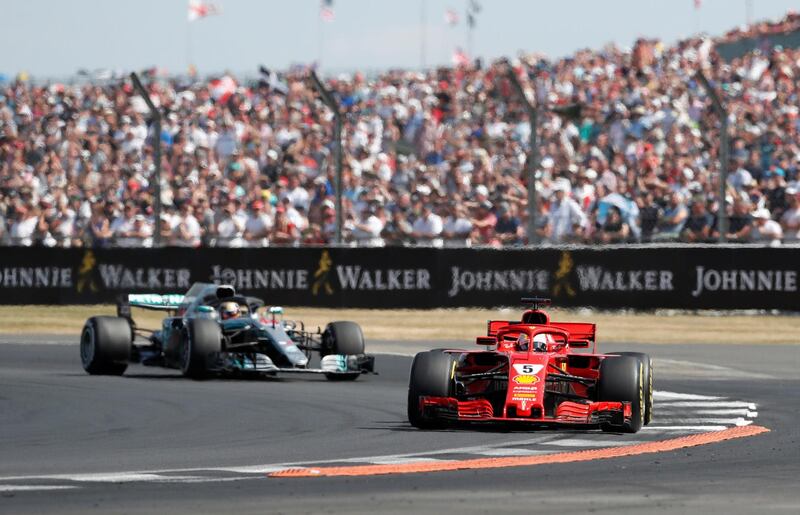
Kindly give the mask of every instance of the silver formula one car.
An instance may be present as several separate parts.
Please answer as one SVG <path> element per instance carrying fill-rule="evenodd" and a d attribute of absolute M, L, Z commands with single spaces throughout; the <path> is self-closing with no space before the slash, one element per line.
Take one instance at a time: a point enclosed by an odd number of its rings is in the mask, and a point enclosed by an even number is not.
<path fill-rule="evenodd" d="M 329 322 L 324 330 L 307 331 L 302 322 L 282 319 L 283 311 L 280 307 L 265 308 L 262 299 L 238 294 L 232 286 L 196 282 L 185 295 L 129 294 L 117 303 L 117 316 L 96 316 L 88 319 L 82 331 L 80 349 L 83 368 L 91 375 L 122 375 L 130 362 L 181 370 L 187 377 L 200 378 L 218 374 L 247 374 L 310 373 L 323 374 L 330 380 L 354 380 L 362 374 L 374 372 L 374 357 L 366 355 L 363 335 L 359 325 L 350 321 Z M 168 315 L 157 330 L 138 327 L 131 314 L 131 307 L 166 311 Z M 319 367 L 310 367 L 312 353 L 319 353 Z"/>

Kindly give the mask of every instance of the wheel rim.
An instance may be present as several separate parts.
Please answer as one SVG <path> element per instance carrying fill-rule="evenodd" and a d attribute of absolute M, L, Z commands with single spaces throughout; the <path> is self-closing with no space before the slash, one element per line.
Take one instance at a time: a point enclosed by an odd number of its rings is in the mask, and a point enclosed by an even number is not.
<path fill-rule="evenodd" d="M 95 332 L 92 325 L 86 325 L 82 334 L 80 349 L 82 363 L 86 366 L 90 365 L 94 358 L 96 350 L 95 337 Z"/>

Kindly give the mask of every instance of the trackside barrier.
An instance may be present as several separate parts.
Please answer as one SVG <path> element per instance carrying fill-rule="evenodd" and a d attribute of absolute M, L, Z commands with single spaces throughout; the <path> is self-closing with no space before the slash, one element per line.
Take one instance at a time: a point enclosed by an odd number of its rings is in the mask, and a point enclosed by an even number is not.
<path fill-rule="evenodd" d="M 141 292 L 182 293 L 196 280 L 233 284 L 243 292 L 262 297 L 270 304 L 338 307 L 413 308 L 516 305 L 521 296 L 551 296 L 555 305 L 642 309 L 665 308 L 694 309 L 774 309 L 798 311 L 798 273 L 800 269 L 800 249 L 729 246 L 612 247 L 603 249 L 582 247 L 503 250 L 471 249 L 398 248 L 369 249 L 345 248 L 182 249 L 62 249 L 6 247 L 0 249 L 0 304 L 81 304 L 113 302 L 120 294 Z"/>

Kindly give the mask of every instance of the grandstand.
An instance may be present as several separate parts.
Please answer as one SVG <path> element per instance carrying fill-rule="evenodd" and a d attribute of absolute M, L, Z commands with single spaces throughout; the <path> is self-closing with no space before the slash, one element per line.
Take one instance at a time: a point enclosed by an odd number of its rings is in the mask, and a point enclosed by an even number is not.
<path fill-rule="evenodd" d="M 306 70 L 295 69 L 280 73 L 264 70 L 260 81 L 245 82 L 228 75 L 210 81 L 152 76 L 145 82 L 163 117 L 161 135 L 155 134 L 144 102 L 126 78 L 37 85 L 21 79 L 0 84 L 0 245 L 63 247 L 149 247 L 158 233 L 163 245 L 237 247 L 325 245 L 333 240 L 335 221 L 331 114 L 306 80 Z M 554 61 L 529 53 L 510 62 L 523 86 L 531 90 L 539 107 L 540 164 L 536 184 L 539 200 L 536 232 L 542 244 L 717 241 L 719 123 L 712 112 L 707 92 L 693 78 L 702 66 L 726 102 L 731 130 L 731 164 L 726 192 L 731 220 L 726 240 L 774 245 L 796 242 L 800 236 L 800 126 L 797 78 L 800 73 L 800 50 L 778 45 L 761 46 L 725 60 L 715 50 L 715 45 L 757 39 L 761 31 L 772 36 L 798 31 L 798 16 L 790 13 L 785 19 L 731 32 L 715 40 L 698 37 L 667 45 L 657 40 L 640 39 L 629 49 L 584 50 Z M 369 79 L 358 73 L 326 78 L 344 112 L 343 228 L 347 246 L 526 246 L 528 188 L 524 172 L 530 126 L 498 62 L 463 62 L 451 68 L 417 71 L 388 71 Z M 154 220 L 154 140 L 159 137 L 163 148 L 160 220 Z"/>

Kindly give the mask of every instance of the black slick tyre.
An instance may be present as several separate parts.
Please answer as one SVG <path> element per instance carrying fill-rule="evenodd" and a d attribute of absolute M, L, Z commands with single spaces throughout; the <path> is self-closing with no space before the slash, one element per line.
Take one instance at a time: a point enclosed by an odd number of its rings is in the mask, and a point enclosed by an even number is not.
<path fill-rule="evenodd" d="M 644 425 L 648 425 L 652 420 L 653 414 L 653 363 L 652 359 L 648 354 L 635 352 L 615 352 L 610 354 L 621 356 L 630 356 L 635 357 L 643 363 L 643 377 L 645 405 Z"/>
<path fill-rule="evenodd" d="M 183 344 L 181 350 L 181 370 L 184 376 L 196 379 L 201 379 L 209 375 L 208 362 L 212 354 L 221 352 L 222 338 L 220 327 L 216 321 L 205 319 L 190 319 L 186 325 Z"/>
<path fill-rule="evenodd" d="M 126 369 L 131 356 L 132 338 L 131 327 L 127 319 L 121 317 L 103 316 L 90 317 L 85 324 L 81 334 L 80 351 L 82 365 L 85 371 L 92 375 L 122 375 Z"/>
<path fill-rule="evenodd" d="M 365 346 L 363 334 L 361 327 L 357 323 L 350 321 L 336 321 L 328 324 L 323 333 L 323 349 L 324 355 L 335 354 L 343 355 L 347 356 L 352 355 L 363 355 L 365 351 Z M 327 379 L 333 381 L 352 381 L 358 378 L 362 374 L 359 372 L 347 373 L 326 374 Z"/>
<path fill-rule="evenodd" d="M 364 354 L 365 346 L 363 334 L 361 328 L 357 323 L 350 321 L 336 321 L 328 324 L 323 333 L 323 346 L 327 354 L 358 355 Z"/>
<path fill-rule="evenodd" d="M 630 402 L 631 406 L 631 420 L 620 425 L 615 425 L 607 423 L 601 424 L 601 430 L 611 432 L 635 433 L 640 430 L 644 423 L 645 411 L 645 390 L 643 369 L 645 364 L 638 358 L 633 356 L 612 356 L 604 359 L 600 364 L 598 386 L 598 400 L 603 401 Z"/>
<path fill-rule="evenodd" d="M 407 412 L 408 419 L 412 426 L 422 429 L 428 429 L 441 427 L 445 425 L 445 421 L 440 420 L 425 413 L 420 404 L 420 396 L 452 397 L 454 390 L 454 376 L 456 357 L 452 354 L 439 351 L 430 351 L 417 354 L 413 360 L 409 380 Z"/>

